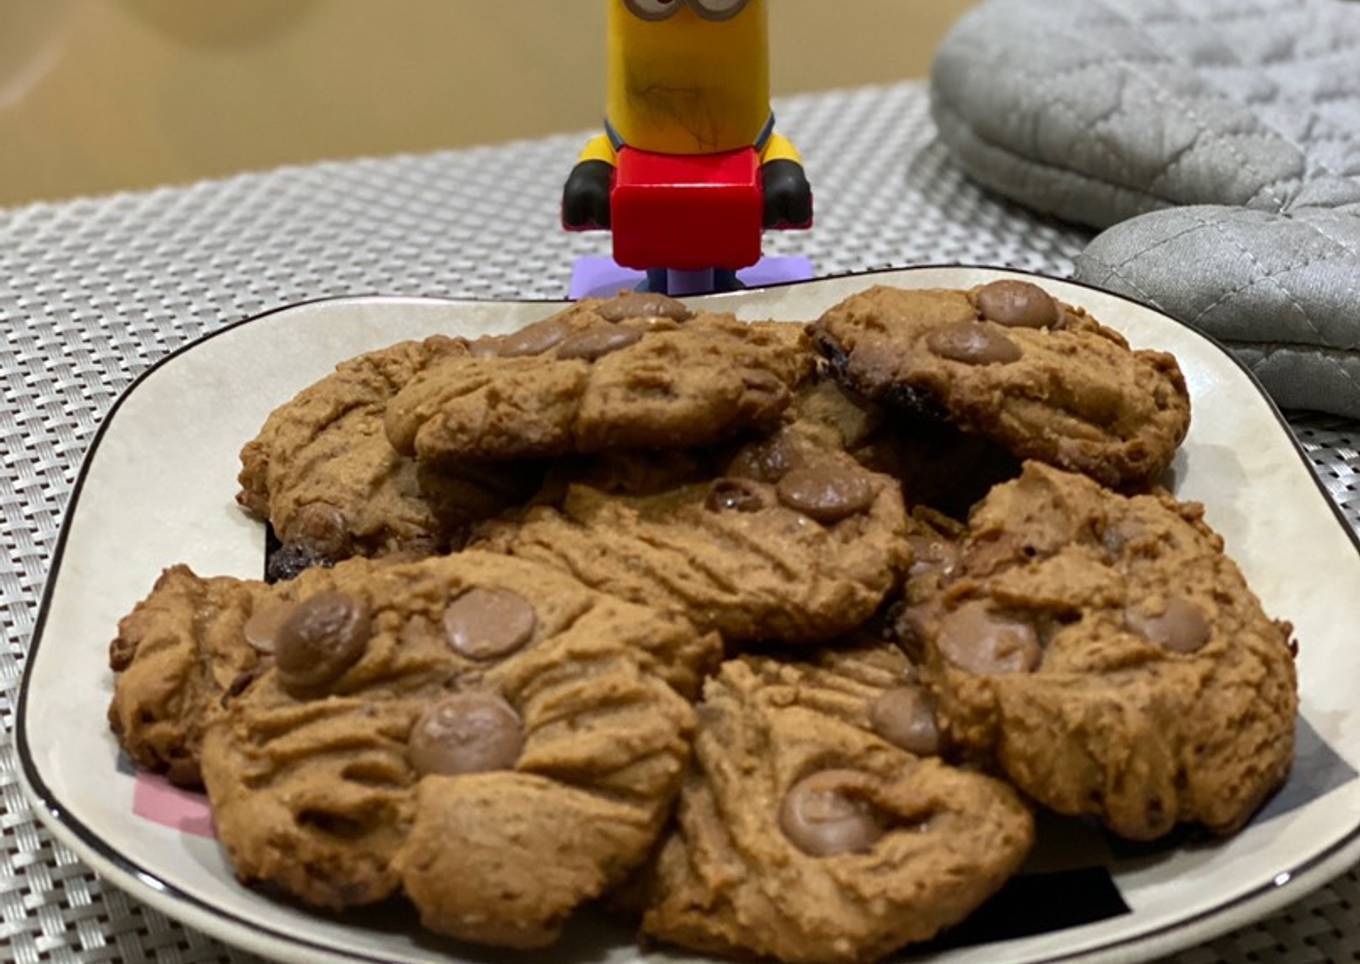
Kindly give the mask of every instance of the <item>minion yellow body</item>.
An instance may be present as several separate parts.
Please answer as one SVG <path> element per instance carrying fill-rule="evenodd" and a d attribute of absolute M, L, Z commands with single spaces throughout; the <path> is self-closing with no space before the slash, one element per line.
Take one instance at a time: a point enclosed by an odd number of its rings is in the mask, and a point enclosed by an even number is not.
<path fill-rule="evenodd" d="M 752 0 L 731 19 L 709 20 L 681 0 L 651 0 L 651 5 L 678 8 L 664 20 L 646 20 L 623 0 L 608 0 L 608 82 L 606 116 L 610 131 L 590 141 L 580 160 L 616 161 L 616 142 L 659 154 L 700 155 L 760 146 L 762 164 L 775 159 L 801 160 L 793 144 L 771 130 L 767 0 Z"/>
<path fill-rule="evenodd" d="M 767 228 L 805 227 L 811 222 L 812 198 L 795 145 L 775 131 L 770 102 L 768 31 L 768 0 L 606 0 L 608 17 L 608 84 L 606 106 L 606 132 L 592 139 L 581 154 L 564 191 L 563 224 L 573 230 L 610 226 L 609 183 L 623 146 L 651 154 L 682 156 L 713 155 L 756 148 L 764 177 Z"/>

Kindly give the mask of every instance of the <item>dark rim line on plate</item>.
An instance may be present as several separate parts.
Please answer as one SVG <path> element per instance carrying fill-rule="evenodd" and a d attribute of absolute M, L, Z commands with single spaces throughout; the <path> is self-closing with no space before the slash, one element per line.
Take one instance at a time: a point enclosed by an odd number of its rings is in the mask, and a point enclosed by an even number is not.
<path fill-rule="evenodd" d="M 238 916 L 162 880 L 113 847 L 80 820 L 67 813 L 40 776 L 27 742 L 26 711 L 31 677 L 61 565 L 73 513 L 98 446 L 122 404 L 144 380 L 181 355 L 235 329 L 294 309 L 328 303 L 383 298 L 441 303 L 457 301 L 472 304 L 572 304 L 569 300 L 457 298 L 366 294 L 323 297 L 280 306 L 225 325 L 182 346 L 150 365 L 122 392 L 102 420 L 88 446 L 68 500 L 26 655 L 16 714 L 15 742 L 25 778 L 51 817 L 116 868 L 159 893 L 191 905 L 213 916 L 284 943 L 378 964 L 385 964 L 386 959 L 309 940 Z M 1326 504 L 1359 555 L 1360 540 L 1310 464 L 1307 455 L 1281 411 L 1251 370 L 1216 339 L 1140 301 L 1081 282 L 1003 266 L 952 264 L 927 264 L 847 273 L 745 289 L 732 295 L 808 285 L 822 282 L 945 269 L 999 271 L 1077 286 L 1149 310 L 1199 337 L 1229 359 L 1244 374 L 1266 403 L 1304 465 Z M 1045 958 L 1035 964 L 1052 964 L 1148 942 L 1274 892 L 1279 891 L 1360 838 L 1359 825 L 1316 855 L 1277 876 L 1272 882 L 1195 915 L 1155 929 L 1068 954 Z"/>

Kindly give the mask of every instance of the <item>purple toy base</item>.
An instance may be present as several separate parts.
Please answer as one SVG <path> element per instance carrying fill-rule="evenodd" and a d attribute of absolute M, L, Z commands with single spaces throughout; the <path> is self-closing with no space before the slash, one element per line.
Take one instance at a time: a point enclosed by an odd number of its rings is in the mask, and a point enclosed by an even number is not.
<path fill-rule="evenodd" d="M 622 267 L 609 257 L 583 257 L 574 264 L 569 296 L 572 301 L 588 297 L 610 297 L 622 290 L 633 290 L 645 280 L 645 273 Z M 796 256 L 792 257 L 766 257 L 753 267 L 738 272 L 738 279 L 748 287 L 759 287 L 790 282 L 811 280 L 814 276 L 813 264 L 807 257 Z"/>

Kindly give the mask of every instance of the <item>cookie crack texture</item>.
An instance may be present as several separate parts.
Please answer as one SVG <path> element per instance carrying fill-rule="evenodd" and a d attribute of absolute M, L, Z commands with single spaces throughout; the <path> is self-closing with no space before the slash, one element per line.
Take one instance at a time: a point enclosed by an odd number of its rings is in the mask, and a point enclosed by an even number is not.
<path fill-rule="evenodd" d="M 780 504 L 770 485 L 749 481 L 762 507 L 752 512 L 716 510 L 708 505 L 711 485 L 689 485 L 647 497 L 614 496 L 579 484 L 569 488 L 561 508 L 537 507 L 521 519 L 483 527 L 474 546 L 485 551 L 503 553 L 561 568 L 594 588 L 658 610 L 679 613 L 703 632 L 716 631 L 729 643 L 776 641 L 798 644 L 826 640 L 849 631 L 870 618 L 897 583 L 904 561 L 905 510 L 897 483 L 854 466 L 854 471 L 874 480 L 874 502 L 860 514 L 827 526 Z"/>
<path fill-rule="evenodd" d="M 1123 497 L 1083 477 L 1029 462 L 1019 480 L 997 487 L 974 512 L 957 569 L 938 596 L 916 611 L 916 625 L 924 628 L 930 678 L 944 723 L 955 743 L 995 762 L 1020 790 L 1059 813 L 1096 816 L 1117 833 L 1133 839 L 1159 838 L 1179 823 L 1199 823 L 1220 834 L 1236 831 L 1283 781 L 1292 758 L 1298 697 L 1289 626 L 1270 620 L 1195 505 L 1180 504 L 1167 495 Z M 1006 624 L 1039 640 L 1042 647 L 1034 662 L 1020 666 L 983 651 L 964 651 L 952 629 L 966 612 L 971 625 Z M 988 630 L 975 638 L 998 647 L 1003 636 Z"/>
<path fill-rule="evenodd" d="M 791 962 L 872 961 L 930 936 L 969 913 L 1014 871 L 1032 844 L 1032 817 L 1011 790 L 989 778 L 914 757 L 880 740 L 867 726 L 867 703 L 838 699 L 840 713 L 811 709 L 806 691 L 862 685 L 829 679 L 848 671 L 843 653 L 828 653 L 816 669 L 754 657 L 728 662 L 704 690 L 693 770 L 682 792 L 677 824 L 647 874 L 644 934 L 705 953 L 768 956 Z M 881 645 L 870 652 L 905 672 L 906 660 Z M 807 806 L 807 823 L 794 816 L 798 806 Z M 826 786 L 806 798 L 804 787 Z"/>
<path fill-rule="evenodd" d="M 387 434 L 395 449 L 425 461 L 535 458 L 618 449 L 667 448 L 714 443 L 747 430 L 772 428 L 789 403 L 791 391 L 811 373 L 811 357 L 797 337 L 772 335 L 766 328 L 747 325 L 730 316 L 702 315 L 680 325 L 639 327 L 640 337 L 594 360 L 558 355 L 555 342 L 532 354 L 503 355 L 488 353 L 448 359 L 417 375 L 391 402 L 386 417 Z M 598 317 L 578 313 L 558 322 L 572 331 L 615 330 L 640 323 L 635 318 L 611 325 Z"/>

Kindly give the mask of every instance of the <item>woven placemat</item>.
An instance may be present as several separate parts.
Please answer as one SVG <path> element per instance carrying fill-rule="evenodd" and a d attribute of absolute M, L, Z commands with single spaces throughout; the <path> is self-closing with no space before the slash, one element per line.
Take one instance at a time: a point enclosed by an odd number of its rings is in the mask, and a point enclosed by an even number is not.
<path fill-rule="evenodd" d="M 326 296 L 378 293 L 507 299 L 564 297 L 574 257 L 607 251 L 606 237 L 562 234 L 556 225 L 560 189 L 584 134 L 454 152 L 313 165 L 147 192 L 0 211 L 0 534 L 5 556 L 0 562 L 0 724 L 0 959 L 21 962 L 242 962 L 253 958 L 172 922 L 101 881 L 41 828 L 19 792 L 11 738 L 17 688 L 39 596 L 74 475 L 92 432 L 119 393 L 145 368 L 181 345 L 224 324 L 289 303 Z M 795 98 L 778 105 L 781 126 L 802 145 L 818 195 L 818 228 L 809 234 L 773 237 L 771 254 L 808 253 L 821 275 L 924 263 L 995 264 L 1066 276 L 1089 237 L 1079 230 L 1035 218 L 969 184 L 936 143 L 922 86 L 908 84 Z M 1181 956 L 1183 962 L 1285 960 L 1296 962 L 1360 960 L 1360 921 L 1354 920 L 1360 880 L 1352 873 L 1283 914 Z M 1360 526 L 1355 480 L 1360 426 L 1315 417 L 1292 420 L 1323 479 L 1354 525 Z"/>

